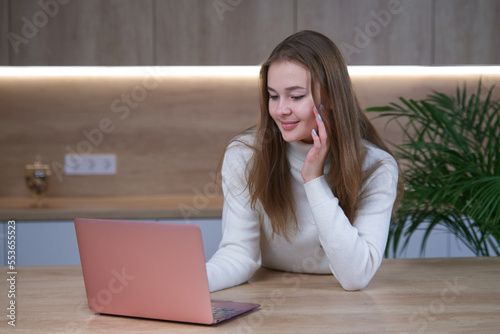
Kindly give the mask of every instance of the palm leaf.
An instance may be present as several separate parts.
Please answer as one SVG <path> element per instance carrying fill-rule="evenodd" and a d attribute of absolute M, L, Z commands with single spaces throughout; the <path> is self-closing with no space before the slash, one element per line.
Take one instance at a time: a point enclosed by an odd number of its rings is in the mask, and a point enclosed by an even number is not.
<path fill-rule="evenodd" d="M 399 248 L 402 252 L 408 246 L 410 238 L 418 231 L 425 229 L 420 251 L 425 251 L 425 246 L 432 231 L 443 227 L 452 233 L 477 255 L 500 254 L 500 151 L 500 102 L 491 99 L 493 86 L 486 93 L 485 98 L 481 99 L 483 87 L 480 80 L 477 90 L 472 94 L 468 94 L 466 87 L 457 87 L 455 96 L 433 91 L 426 99 L 417 101 L 411 99 L 399 98 L 399 103 L 391 103 L 386 106 L 370 108 L 366 111 L 379 113 L 378 117 L 387 118 L 387 124 L 394 122 L 402 129 L 404 138 L 401 144 L 394 145 L 396 155 L 404 169 L 407 190 L 389 231 L 389 241 L 395 255 Z"/>

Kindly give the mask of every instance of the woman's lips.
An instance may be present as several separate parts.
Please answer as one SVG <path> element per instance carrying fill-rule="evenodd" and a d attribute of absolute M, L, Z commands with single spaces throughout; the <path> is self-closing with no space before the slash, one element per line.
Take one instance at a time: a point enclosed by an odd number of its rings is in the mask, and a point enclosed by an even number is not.
<path fill-rule="evenodd" d="M 280 122 L 283 130 L 290 130 L 294 128 L 298 125 L 299 121 L 295 121 L 297 122 Z"/>

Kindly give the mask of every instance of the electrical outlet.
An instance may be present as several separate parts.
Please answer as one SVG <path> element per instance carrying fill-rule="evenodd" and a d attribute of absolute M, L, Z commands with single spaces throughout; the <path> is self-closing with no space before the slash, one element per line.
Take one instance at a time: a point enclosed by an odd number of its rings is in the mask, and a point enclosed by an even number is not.
<path fill-rule="evenodd" d="M 116 154 L 90 154 L 86 155 L 72 154 L 65 154 L 65 175 L 112 175 L 116 174 Z"/>

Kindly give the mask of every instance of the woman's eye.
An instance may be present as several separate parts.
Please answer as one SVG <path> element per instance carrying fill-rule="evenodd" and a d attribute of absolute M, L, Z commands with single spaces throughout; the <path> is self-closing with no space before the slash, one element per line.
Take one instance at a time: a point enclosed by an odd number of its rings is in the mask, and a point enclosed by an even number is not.
<path fill-rule="evenodd" d="M 271 100 L 277 100 L 278 98 L 278 96 L 276 95 L 270 95 L 269 98 Z"/>
<path fill-rule="evenodd" d="M 299 96 L 292 96 L 292 99 L 295 100 L 299 100 L 303 98 L 305 96 L 303 95 Z"/>

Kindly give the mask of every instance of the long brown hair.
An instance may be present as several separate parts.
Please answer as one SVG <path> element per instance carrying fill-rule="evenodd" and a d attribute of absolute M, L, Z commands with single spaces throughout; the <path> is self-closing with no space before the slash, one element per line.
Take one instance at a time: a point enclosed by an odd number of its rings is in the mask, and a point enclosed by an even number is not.
<path fill-rule="evenodd" d="M 288 61 L 296 63 L 308 69 L 311 77 L 311 89 L 319 90 L 320 101 L 314 101 L 316 106 L 322 105 L 324 109 L 320 111 L 326 128 L 329 141 L 329 153 L 331 165 L 326 175 L 326 179 L 346 216 L 352 224 L 356 216 L 360 197 L 360 191 L 365 180 L 379 165 L 374 166 L 367 171 L 363 171 L 363 164 L 365 157 L 365 150 L 361 139 L 365 139 L 387 152 L 391 153 L 364 113 L 353 90 L 345 61 L 336 45 L 328 37 L 313 31 L 300 31 L 287 38 L 274 49 L 268 59 L 262 64 L 260 72 L 260 117 L 255 129 L 255 138 L 253 158 L 247 169 L 248 187 L 250 193 L 252 209 L 261 204 L 272 224 L 273 232 L 286 237 L 290 228 L 296 228 L 295 202 L 292 195 L 290 166 L 287 157 L 286 143 L 283 139 L 279 129 L 269 113 L 269 96 L 267 85 L 269 68 L 272 63 L 280 61 Z M 313 96 L 318 96 L 317 90 Z"/>

